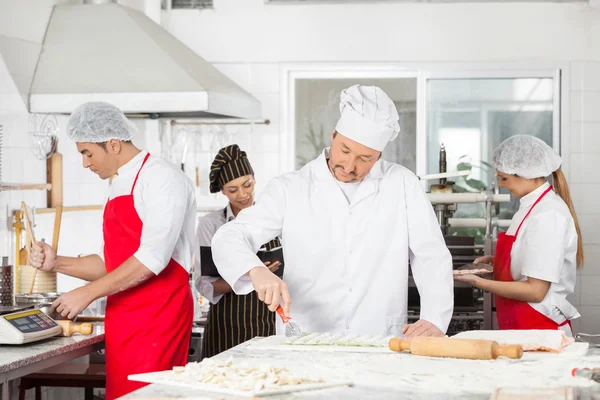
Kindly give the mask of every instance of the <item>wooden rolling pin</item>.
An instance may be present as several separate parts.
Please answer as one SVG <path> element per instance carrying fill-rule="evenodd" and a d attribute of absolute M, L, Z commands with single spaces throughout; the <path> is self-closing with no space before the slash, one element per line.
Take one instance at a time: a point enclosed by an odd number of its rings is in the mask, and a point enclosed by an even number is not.
<path fill-rule="evenodd" d="M 74 323 L 70 320 L 56 320 L 54 321 L 62 327 L 62 336 L 66 336 L 70 337 L 75 333 L 79 333 L 83 335 L 90 335 L 93 331 L 93 325 L 90 323 L 84 323 L 78 324 Z"/>
<path fill-rule="evenodd" d="M 389 346 L 390 350 L 398 352 L 409 350 L 412 354 L 416 355 L 436 357 L 443 357 L 486 360 L 495 359 L 501 356 L 507 357 L 513 359 L 520 359 L 524 353 L 521 345 L 499 345 L 497 341 L 483 340 L 444 338 L 424 337 L 416 337 L 410 340 L 406 340 L 398 338 L 392 338 L 389 342 Z"/>

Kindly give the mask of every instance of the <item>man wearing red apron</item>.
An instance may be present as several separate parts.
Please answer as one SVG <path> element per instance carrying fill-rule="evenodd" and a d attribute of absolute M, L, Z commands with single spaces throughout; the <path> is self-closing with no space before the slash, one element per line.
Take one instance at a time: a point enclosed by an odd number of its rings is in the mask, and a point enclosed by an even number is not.
<path fill-rule="evenodd" d="M 36 243 L 31 253 L 31 263 L 36 268 L 68 274 L 92 282 L 59 297 L 53 305 L 57 312 L 66 317 L 73 318 L 96 299 L 108 296 L 105 317 L 106 372 L 107 377 L 106 396 L 107 400 L 116 399 L 146 384 L 127 380 L 129 375 L 170 369 L 186 364 L 193 316 L 193 302 L 189 281 L 189 272 L 193 258 L 196 205 L 193 188 L 188 178 L 173 165 L 138 149 L 130 141 L 136 129 L 118 108 L 106 103 L 85 103 L 73 112 L 67 128 L 69 136 L 75 141 L 83 159 L 83 165 L 105 179 L 113 176 L 109 198 L 104 210 L 103 219 L 104 259 L 96 255 L 77 258 L 57 256 L 50 246 L 43 243 Z"/>

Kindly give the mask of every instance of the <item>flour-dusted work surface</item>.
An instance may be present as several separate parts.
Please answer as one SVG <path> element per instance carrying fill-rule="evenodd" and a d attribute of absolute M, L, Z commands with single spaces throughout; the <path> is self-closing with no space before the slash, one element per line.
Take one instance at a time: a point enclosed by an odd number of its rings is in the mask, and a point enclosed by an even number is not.
<path fill-rule="evenodd" d="M 269 349 L 251 350 L 251 346 L 262 339 L 256 338 L 214 357 L 220 360 L 225 360 L 230 357 L 253 364 L 267 364 L 290 367 L 299 372 L 306 371 L 313 375 L 354 382 L 352 387 L 339 387 L 288 394 L 268 396 L 267 399 L 328 399 L 332 398 L 357 399 L 395 399 L 399 398 L 422 399 L 489 399 L 496 389 L 503 388 L 532 389 L 546 389 L 572 387 L 578 393 L 593 393 L 600 398 L 600 384 L 582 378 L 570 376 L 573 368 L 600 367 L 600 348 L 591 347 L 586 356 L 564 357 L 550 353 L 544 354 L 543 359 L 530 359 L 526 357 L 516 360 L 502 358 L 495 360 L 473 360 L 436 358 L 417 356 L 406 353 L 382 353 L 281 351 Z M 233 400 L 242 397 L 220 395 L 189 389 L 152 384 L 126 396 L 122 399 L 147 399 L 152 397 L 224 399 Z"/>
<path fill-rule="evenodd" d="M 287 351 L 315 352 L 348 352 L 371 353 L 393 353 L 388 346 L 389 341 L 391 337 L 372 336 L 368 337 L 356 336 L 349 337 L 349 340 L 341 341 L 339 337 L 334 335 L 313 333 L 299 338 L 286 338 L 285 336 L 275 335 L 249 342 L 248 349 L 261 351 L 264 350 Z"/>

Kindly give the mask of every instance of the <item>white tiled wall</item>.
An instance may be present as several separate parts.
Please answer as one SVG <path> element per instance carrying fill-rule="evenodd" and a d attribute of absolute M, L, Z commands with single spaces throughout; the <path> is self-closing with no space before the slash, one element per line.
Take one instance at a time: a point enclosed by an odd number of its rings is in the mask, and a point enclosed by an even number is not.
<path fill-rule="evenodd" d="M 600 252 L 600 209 L 597 204 L 600 194 L 600 175 L 597 170 L 600 162 L 600 62 L 595 61 L 571 63 L 571 160 L 570 183 L 583 237 L 586 260 L 584 267 L 579 273 L 580 278 L 578 282 L 579 304 L 582 317 L 578 324 L 579 330 L 587 332 L 600 332 Z"/>

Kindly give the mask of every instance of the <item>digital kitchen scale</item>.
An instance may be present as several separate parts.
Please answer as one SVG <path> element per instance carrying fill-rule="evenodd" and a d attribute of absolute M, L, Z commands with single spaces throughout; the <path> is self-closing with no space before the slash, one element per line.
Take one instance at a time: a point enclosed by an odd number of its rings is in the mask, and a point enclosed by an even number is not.
<path fill-rule="evenodd" d="M 0 315 L 0 344 L 23 344 L 45 339 L 54 336 L 61 334 L 62 330 L 61 326 L 39 309 L 23 311 L 3 315 Z"/>

